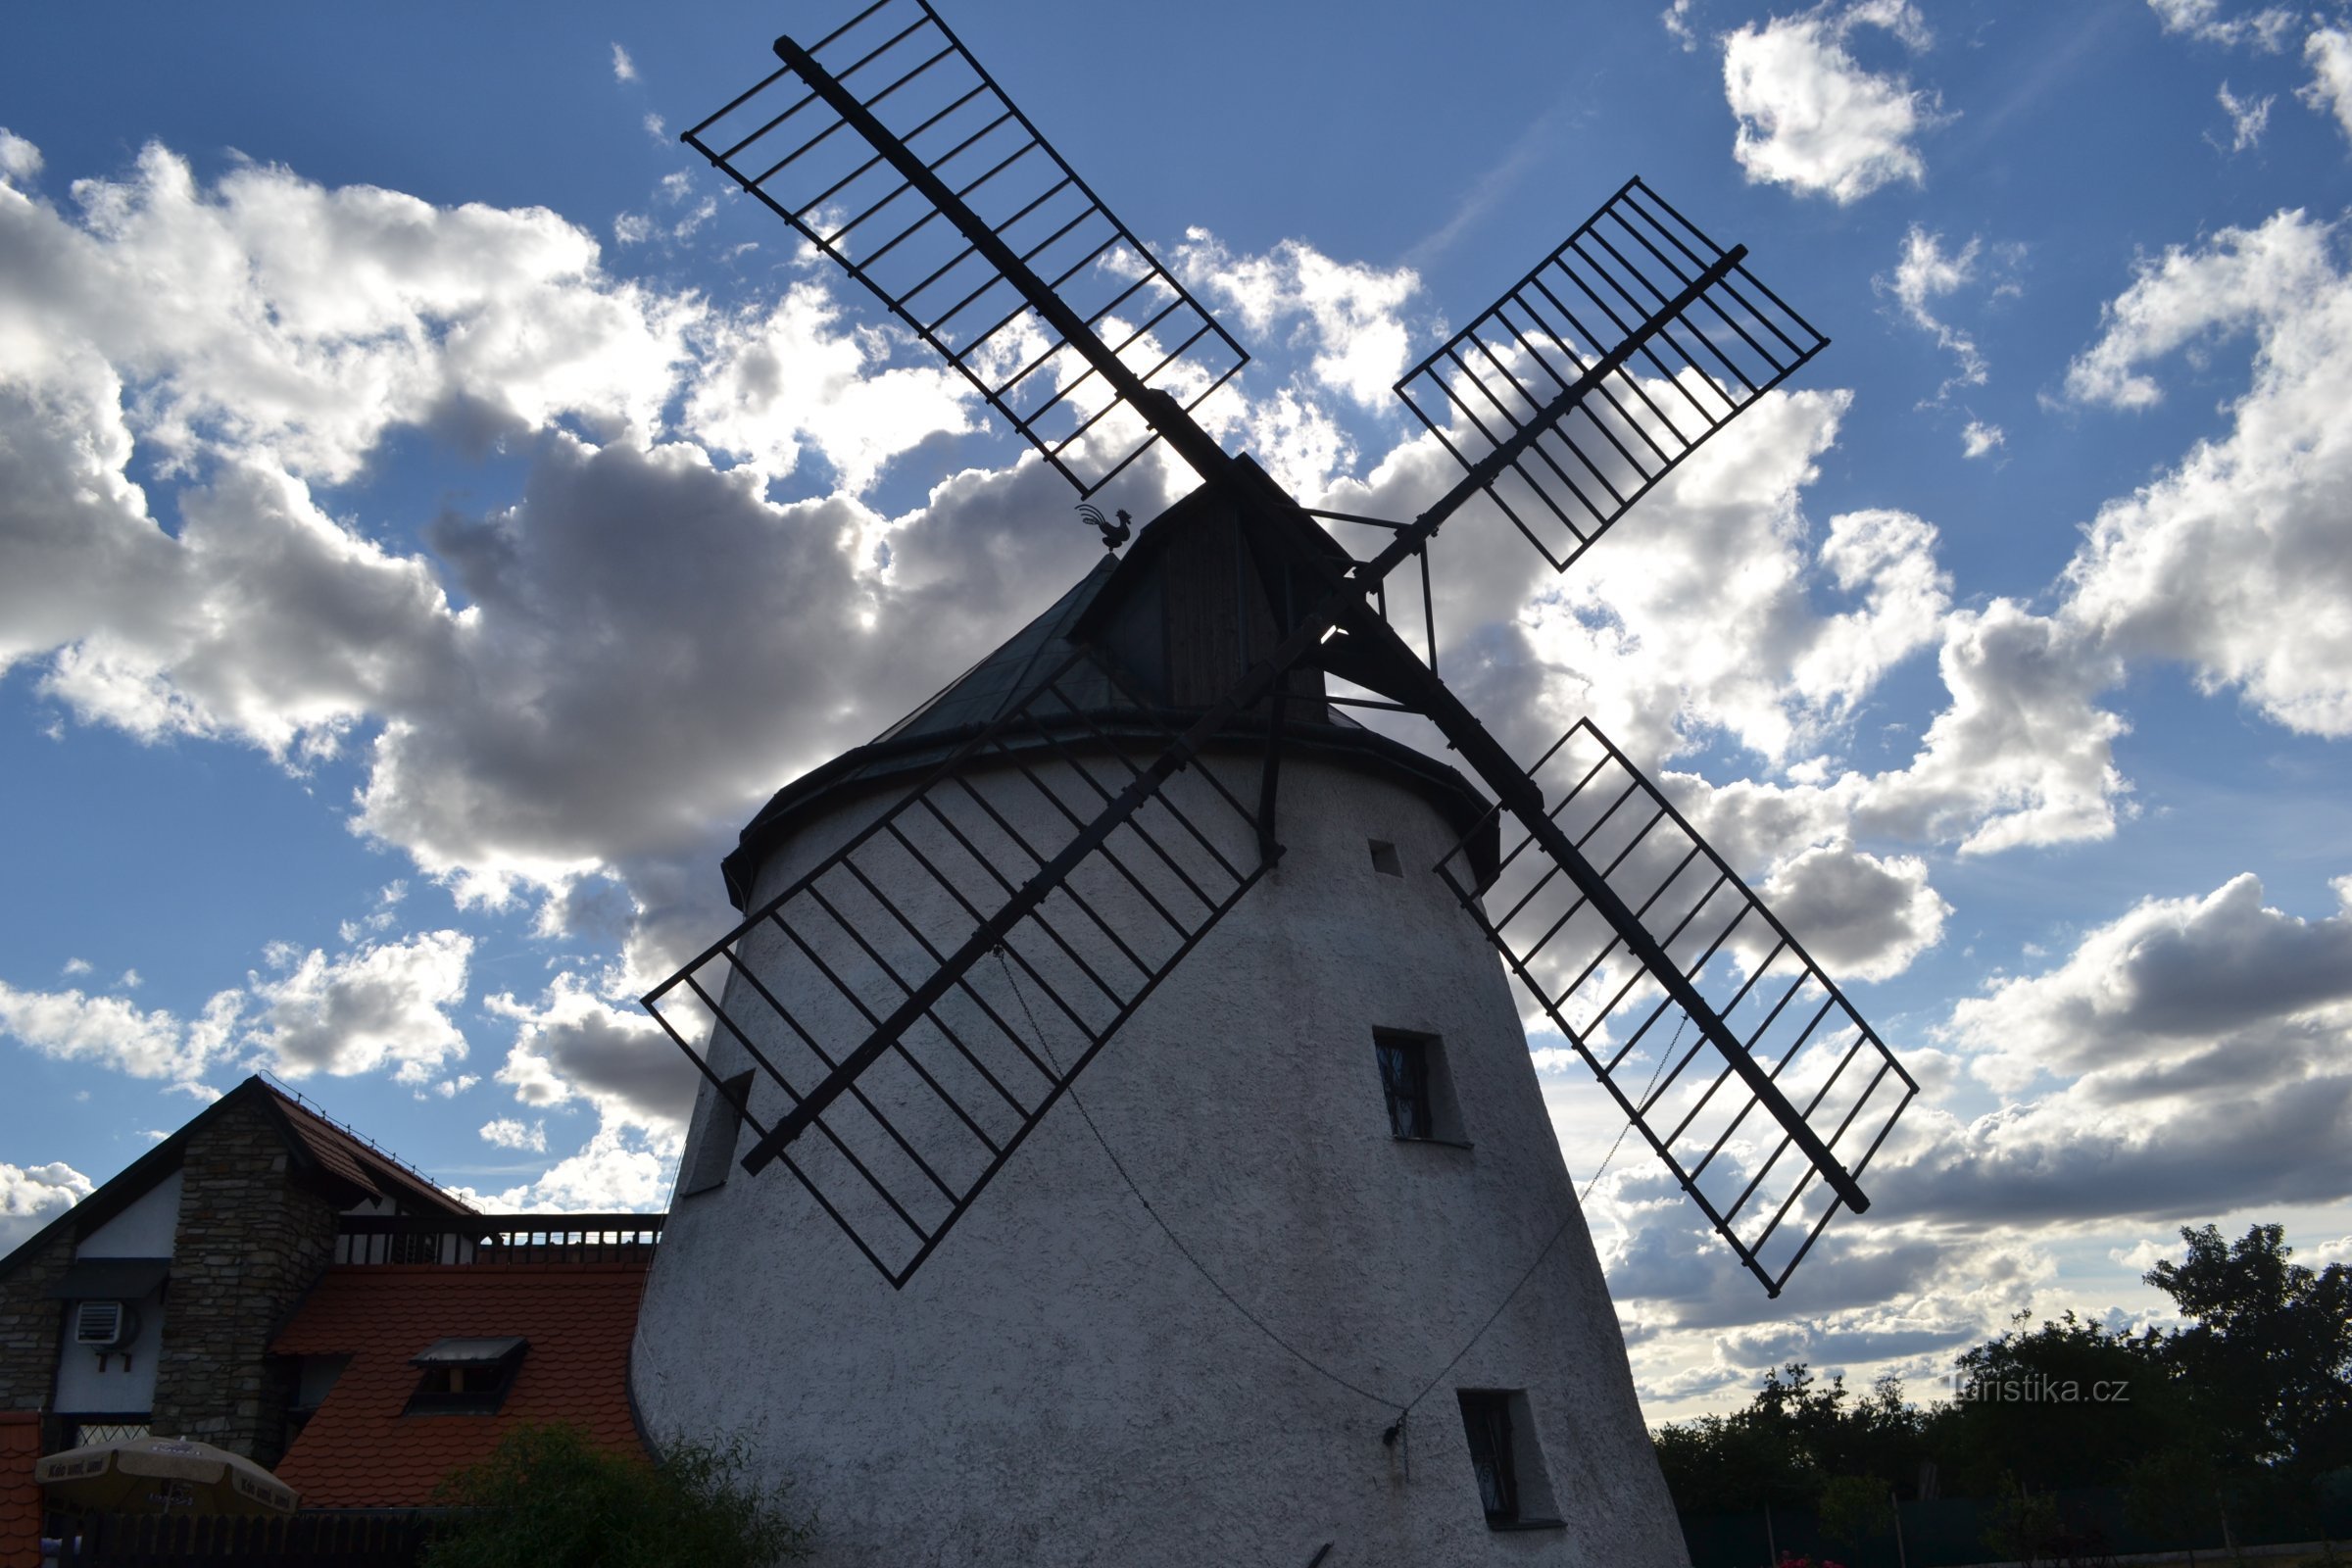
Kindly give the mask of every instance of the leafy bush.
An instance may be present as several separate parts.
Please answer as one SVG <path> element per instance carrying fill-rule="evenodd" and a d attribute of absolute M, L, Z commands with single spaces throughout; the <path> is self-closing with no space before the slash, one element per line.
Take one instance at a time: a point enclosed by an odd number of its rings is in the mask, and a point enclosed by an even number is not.
<path fill-rule="evenodd" d="M 505 1438 L 487 1460 L 458 1473 L 441 1488 L 440 1500 L 462 1511 L 426 1550 L 423 1568 L 662 1568 L 692 1563 L 697 1568 L 763 1568 L 808 1555 L 809 1531 L 782 1511 L 783 1493 L 744 1481 L 742 1449 L 694 1444 L 677 1445 L 658 1464 L 597 1447 L 577 1426 L 526 1424 Z"/>
<path fill-rule="evenodd" d="M 1895 1506 L 1890 1489 L 1873 1477 L 1843 1476 L 1832 1479 L 1823 1490 L 1818 1506 L 1818 1517 L 1822 1532 L 1832 1540 L 1850 1547 L 1860 1547 L 1891 1534 L 1895 1523 Z"/>

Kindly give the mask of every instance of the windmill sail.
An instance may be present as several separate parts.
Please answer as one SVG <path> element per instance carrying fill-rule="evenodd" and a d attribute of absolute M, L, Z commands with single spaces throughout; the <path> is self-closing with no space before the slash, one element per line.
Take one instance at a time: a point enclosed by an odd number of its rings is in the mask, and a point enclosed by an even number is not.
<path fill-rule="evenodd" d="M 1851 1178 L 1858 1179 L 1918 1088 L 1915 1081 L 1800 945 L 1672 805 L 1588 719 L 1561 736 L 1530 771 L 1552 803 L 1545 815 L 1627 908 L 1665 964 L 1642 960 L 1621 929 L 1533 834 L 1522 829 L 1496 860 L 1465 839 L 1438 868 L 1549 1020 L 1577 1051 L 1746 1267 L 1776 1296 L 1831 1218 L 1849 1201 L 1774 1114 L 1741 1067 L 1760 1068 L 1767 1083 L 1800 1109 L 1803 1124 Z"/>
<path fill-rule="evenodd" d="M 1401 378 L 1395 390 L 1466 468 L 1521 436 L 1524 446 L 1478 477 L 1478 484 L 1558 571 L 1564 569 L 1689 453 L 1819 352 L 1828 341 L 1746 270 L 1743 251 L 1725 252 L 1638 178 L 1629 181 L 1503 297 Z M 1653 320 L 1653 329 L 1634 352 L 1611 359 L 1609 349 Z M 1554 413 L 1554 402 L 1573 395 L 1574 409 Z"/>
<path fill-rule="evenodd" d="M 1101 359 L 1106 353 L 1145 385 L 1192 411 L 1237 372 L 1249 356 L 1057 155 L 923 0 L 880 0 L 808 49 L 780 38 L 775 49 L 788 63 L 685 134 L 684 139 L 868 288 L 969 381 L 1084 496 L 1099 490 L 1158 438 Z M 979 233 L 942 215 L 942 191 L 978 220 Z"/>
<path fill-rule="evenodd" d="M 1731 1120 L 1704 1156 L 1679 1152 L 1723 1087 L 1664 1137 L 1646 1119 L 1682 1090 L 1689 1062 L 1653 1094 L 1627 1095 L 1608 1064 L 1601 1075 L 1765 1287 L 1776 1294 L 1834 1209 L 1868 1205 L 1854 1177 L 1893 1121 L 1877 1097 L 1894 1063 L 1834 988 L 1678 816 L 1692 862 L 1719 869 L 1743 914 L 1723 940 L 1721 963 L 1748 963 L 1745 929 L 1775 931 L 1784 944 L 1741 976 L 1794 975 L 1762 1031 L 1743 1012 L 1754 985 L 1721 994 L 1715 956 L 1685 972 L 1683 935 L 1664 941 L 1644 924 L 1658 899 L 1629 900 L 1611 878 L 1654 850 L 1597 867 L 1524 770 L 1373 608 L 1385 578 L 1483 491 L 1561 566 L 1702 442 L 1826 342 L 1749 274 L 1743 248 L 1719 248 L 1636 180 L 1399 389 L 1467 466 L 1462 480 L 1367 561 L 1349 561 L 1254 465 L 1227 456 L 1190 412 L 1239 368 L 1241 352 L 1047 146 L 921 0 L 880 0 L 809 50 L 779 38 L 779 71 L 687 137 L 860 280 L 963 372 L 1083 492 L 1096 488 L 1157 437 L 1232 506 L 1278 615 L 1274 644 L 1182 733 L 1092 735 L 1125 772 L 1084 804 L 1016 767 L 1052 804 L 1052 830 L 994 850 L 943 801 L 974 796 L 970 751 L 649 999 L 717 1014 L 708 1074 L 721 1087 L 752 1064 L 776 1087 L 753 1104 L 753 1170 L 781 1157 L 894 1285 L 903 1285 L 1093 1055 L 1271 862 L 1279 700 L 1254 814 L 1213 776 L 1207 745 L 1300 668 L 1326 668 L 1432 720 L 1551 867 L 1610 934 L 1592 969 L 1626 987 L 1610 1007 L 1661 994 L 1738 1083 Z M 1869 1089 L 1825 1138 L 1807 1118 L 1842 1102 L 1843 1064 L 1818 1090 L 1798 1054 L 1834 1043 L 1876 1059 Z M 1047 987 L 1085 1044 L 1067 1063 L 1038 1058 L 1007 1009 Z M 862 857 L 905 857 L 933 896 L 912 911 L 887 898 Z M 1514 966 L 1548 987 L 1546 953 L 1520 940 L 1515 913 L 1492 925 Z M 1147 823 L 1179 810 L 1178 789 L 1217 820 L 1157 839 Z M 1047 732 L 1086 710 L 1063 699 L 1005 718 Z M 804 1017 L 768 973 L 780 961 L 817 998 L 821 1016 Z M 1827 997 L 1808 1033 L 1782 1045 L 1777 1017 Z M 1606 1018 L 1562 1029 L 1591 1054 L 1616 1040 Z M 980 964 L 1003 950 L 1026 978 L 992 992 Z M 1078 951 L 1100 939 L 1127 965 L 1110 983 Z M 1794 1215 L 1804 1241 L 1777 1266 L 1760 1261 Z M 1768 1225 L 1741 1232 L 1757 1197 L 1789 1187 Z M 1486 879 L 1453 867 L 1473 913 Z M 1709 1185 L 1738 1170 L 1753 1178 L 1728 1198 Z M 1563 533 L 1529 522 L 1540 500 Z M 1662 801 L 1628 767 L 1630 793 Z M 683 1047 L 697 1028 L 662 1018 Z M 1751 1162 L 1750 1139 L 1779 1142 Z"/>
<path fill-rule="evenodd" d="M 1130 809 L 1105 825 L 1104 806 L 1136 787 L 1176 737 L 1099 659 L 1079 650 L 1037 682 L 1029 694 L 950 754 L 905 798 L 759 906 L 731 932 L 646 997 L 646 1005 L 714 1086 L 756 1068 L 746 1121 L 758 1136 L 747 1169 L 780 1159 L 894 1286 L 902 1287 L 1117 1028 L 1263 873 L 1256 815 L 1208 762 L 1192 767 L 1179 787 L 1139 790 Z"/>

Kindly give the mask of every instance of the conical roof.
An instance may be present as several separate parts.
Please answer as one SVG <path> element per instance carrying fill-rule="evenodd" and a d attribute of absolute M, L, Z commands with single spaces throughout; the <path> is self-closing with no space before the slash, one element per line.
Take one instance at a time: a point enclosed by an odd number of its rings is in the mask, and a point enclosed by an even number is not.
<path fill-rule="evenodd" d="M 1276 617 L 1230 508 L 1206 487 L 1180 500 L 1140 531 L 1123 559 L 1107 555 L 1020 630 L 876 738 L 807 772 L 778 791 L 747 826 L 722 865 L 731 901 L 746 908 L 760 863 L 818 801 L 846 789 L 917 780 L 1001 717 L 1023 709 L 1052 680 L 1055 694 L 1027 710 L 1050 725 L 1057 712 L 1108 733 L 1177 731 L 1215 703 L 1276 641 Z M 1285 747 L 1377 758 L 1404 773 L 1465 830 L 1487 810 L 1487 801 L 1454 769 L 1364 728 L 1325 702 L 1322 671 L 1298 667 L 1286 680 Z M 1265 718 L 1244 713 L 1226 735 L 1235 744 L 1259 746 Z"/>

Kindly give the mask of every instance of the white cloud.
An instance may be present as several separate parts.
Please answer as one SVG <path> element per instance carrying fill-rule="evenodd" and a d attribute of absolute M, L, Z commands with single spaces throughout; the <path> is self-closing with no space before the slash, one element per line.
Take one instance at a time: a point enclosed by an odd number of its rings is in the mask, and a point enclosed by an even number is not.
<path fill-rule="evenodd" d="M 1983 420 L 1971 418 L 1962 432 L 1963 456 L 1973 460 L 1986 456 L 2005 444 L 2006 436 L 2001 427 Z"/>
<path fill-rule="evenodd" d="M 630 55 L 620 43 L 614 41 L 611 46 L 612 69 L 616 81 L 627 82 L 638 79 L 638 72 Z"/>
<path fill-rule="evenodd" d="M 527 1126 L 516 1118 L 499 1118 L 484 1124 L 479 1130 L 479 1135 L 491 1144 L 505 1149 L 544 1152 L 547 1148 L 545 1121 L 541 1119 Z"/>
<path fill-rule="evenodd" d="M 806 282 L 793 287 L 766 313 L 710 322 L 703 349 L 703 368 L 685 408 L 686 426 L 713 451 L 740 458 L 773 476 L 793 472 L 805 446 L 813 448 L 835 471 L 843 491 L 854 494 L 868 489 L 886 462 L 936 435 L 963 433 L 978 427 L 977 397 L 962 376 L 936 365 L 884 368 L 896 341 L 884 329 L 851 330 L 825 287 Z"/>
<path fill-rule="evenodd" d="M 1972 1050 L 1974 1074 L 2006 1092 L 2022 1091 L 2045 1076 L 2118 1099 L 2155 1091 L 2186 1093 L 2193 1088 L 2180 1073 L 2235 1074 L 2240 1085 L 2256 1088 L 2267 1073 L 2320 1066 L 2302 1056 L 2352 1022 L 2352 908 L 2308 922 L 2265 905 L 2260 881 L 2248 873 L 2200 898 L 2151 899 L 2084 937 L 2065 963 L 2043 974 L 2006 981 L 1984 997 L 1963 1001 L 1952 1012 L 1951 1036 Z M 2339 894 L 2352 906 L 2352 876 L 2337 883 Z"/>
<path fill-rule="evenodd" d="M 2250 101 L 2239 99 L 2225 80 L 2216 97 L 2231 122 L 2232 132 L 2230 152 L 2243 152 L 2258 144 L 2267 127 L 2270 112 L 2276 100 L 2274 94 Z"/>
<path fill-rule="evenodd" d="M 26 1167 L 0 1161 L 0 1255 L 5 1255 L 74 1203 L 89 1196 L 95 1188 L 91 1180 L 62 1161 Z"/>
<path fill-rule="evenodd" d="M 539 1178 L 494 1195 L 460 1187 L 451 1190 L 477 1207 L 494 1212 L 659 1212 L 667 1205 L 676 1170 L 676 1149 L 656 1149 L 643 1135 L 608 1126 L 597 1133 L 580 1151 L 555 1164 Z"/>
<path fill-rule="evenodd" d="M 650 1016 L 634 1004 L 618 1005 L 602 999 L 579 975 L 560 973 L 535 1007 L 504 993 L 486 1000 L 485 1009 L 516 1024 L 516 1041 L 496 1078 L 514 1089 L 516 1100 L 537 1109 L 564 1106 L 578 1098 L 596 1105 L 606 1129 L 641 1129 L 662 1152 L 674 1154 L 691 1108 L 697 1080 L 693 1067 Z"/>
<path fill-rule="evenodd" d="M 2281 7 L 2267 7 L 2235 15 L 2228 14 L 2222 0 L 2148 0 L 2164 31 L 2226 46 L 2249 45 L 2267 52 L 2278 53 L 2299 21 L 2295 12 Z"/>
<path fill-rule="evenodd" d="M 37 177 L 43 166 L 42 156 L 35 144 L 0 126 L 0 180 L 13 184 L 28 183 Z"/>
<path fill-rule="evenodd" d="M 1957 385 L 1982 385 L 1987 380 L 1987 366 L 1973 337 L 1938 318 L 1932 308 L 1936 301 L 1977 280 L 1982 242 L 1974 236 L 1956 252 L 1945 251 L 1941 236 L 1914 223 L 1907 231 L 1903 252 L 1891 278 L 1875 279 L 1876 286 L 1892 294 L 1906 318 L 1931 334 L 1957 361 L 1953 375 L 1938 392 L 1939 399 Z"/>
<path fill-rule="evenodd" d="M 1724 78 L 1727 101 L 1739 122 L 1734 153 L 1750 181 L 1788 184 L 1801 193 L 1828 195 L 1840 204 L 1851 203 L 1891 182 L 1923 183 L 1926 168 L 1913 141 L 1941 121 L 1934 93 L 1913 89 L 1905 77 L 1867 71 L 1845 46 L 1850 32 L 1859 24 L 1886 28 L 1915 50 L 1929 43 L 1918 8 L 1898 0 L 1875 0 L 1837 11 L 1825 7 L 1745 26 L 1724 37 Z"/>
<path fill-rule="evenodd" d="M 2352 137 L 2352 32 L 2341 28 L 2318 27 L 2306 38 L 2305 57 L 2314 70 L 2314 80 L 2297 92 L 2298 99 L 2315 110 L 2333 114 L 2348 137 Z"/>
<path fill-rule="evenodd" d="M 1411 335 L 1401 311 L 1420 288 L 1420 277 L 1410 267 L 1388 270 L 1336 261 L 1299 240 L 1286 240 L 1260 256 L 1236 256 L 1208 232 L 1195 227 L 1173 254 L 1171 265 L 1189 286 L 1238 312 L 1241 324 L 1250 334 L 1263 335 L 1292 320 L 1294 339 L 1312 350 L 1308 372 L 1313 383 L 1369 408 L 1389 408 L 1394 384 L 1409 362 Z"/>
<path fill-rule="evenodd" d="M 281 947 L 272 953 L 274 974 L 254 976 L 249 987 L 262 1009 L 245 1042 L 267 1053 L 274 1069 L 294 1079 L 321 1070 L 340 1077 L 391 1067 L 399 1082 L 421 1085 L 430 1081 L 446 1061 L 466 1055 L 466 1038 L 447 1013 L 465 999 L 473 938 L 457 930 L 440 930 L 344 953 L 331 960 L 318 949 L 304 953 Z"/>
<path fill-rule="evenodd" d="M 1699 42 L 1696 32 L 1690 20 L 1694 0 L 1670 0 L 1669 6 L 1660 14 L 1660 21 L 1670 35 L 1676 38 L 1685 52 L 1695 52 Z"/>
<path fill-rule="evenodd" d="M 62 967 L 61 973 L 68 977 L 90 974 L 93 967 L 87 960 L 77 957 L 70 957 Z"/>
<path fill-rule="evenodd" d="M 2162 398 L 2150 366 L 2183 348 L 2199 353 L 2221 335 L 2251 330 L 2255 339 L 2252 385 L 2229 411 L 2229 430 L 2199 443 L 2168 473 L 2102 508 L 2068 572 L 2068 619 L 2129 657 L 2184 660 L 2209 691 L 2236 687 L 2270 718 L 2323 736 L 2352 733 L 2352 643 L 2342 613 L 2352 597 L 2352 554 L 2341 497 L 2352 492 L 2352 427 L 2341 416 L 2341 388 L 2352 360 L 2352 276 L 2335 264 L 2332 227 L 2290 210 L 2252 229 L 2226 229 L 2195 251 L 2175 248 L 2143 266 L 2134 283 L 2108 309 L 2103 335 L 2069 368 L 2067 388 L 2077 399 L 2137 409 Z"/>
<path fill-rule="evenodd" d="M 143 1011 L 119 996 L 87 996 L 76 988 L 59 992 L 24 992 L 0 982 L 0 1029 L 33 1050 L 59 1059 L 89 1062 L 135 1077 L 194 1081 L 227 1054 L 245 1000 L 236 990 L 218 993 L 198 1019 L 184 1020 L 166 1008 Z"/>

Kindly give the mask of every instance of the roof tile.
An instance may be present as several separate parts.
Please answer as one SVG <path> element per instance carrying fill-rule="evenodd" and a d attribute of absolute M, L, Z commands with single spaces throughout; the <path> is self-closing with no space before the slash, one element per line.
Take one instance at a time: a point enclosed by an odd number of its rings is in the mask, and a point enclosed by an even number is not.
<path fill-rule="evenodd" d="M 40 1454 L 40 1417 L 36 1412 L 0 1411 L 0 1568 L 39 1568 L 41 1561 L 40 1543 L 43 1514 L 40 1492 L 33 1479 L 34 1465 Z"/>
<path fill-rule="evenodd" d="M 441 1210 L 464 1215 L 475 1211 L 467 1204 L 381 1150 L 374 1147 L 270 1084 L 271 1100 L 305 1149 L 323 1168 L 364 1191 L 379 1197 L 405 1197 Z"/>
<path fill-rule="evenodd" d="M 571 1422 L 607 1448 L 642 1453 L 626 1394 L 626 1366 L 645 1275 L 643 1263 L 511 1265 L 347 1265 L 332 1267 L 271 1348 L 281 1354 L 354 1357 L 276 1470 L 314 1507 L 402 1507 L 427 1504 L 445 1476 L 485 1458 L 504 1435 L 524 1423 Z M 521 1336 L 530 1345 L 503 1406 L 496 1415 L 401 1414 L 420 1376 L 411 1358 L 441 1338 Z"/>

